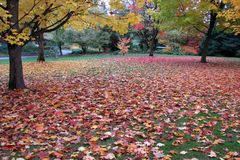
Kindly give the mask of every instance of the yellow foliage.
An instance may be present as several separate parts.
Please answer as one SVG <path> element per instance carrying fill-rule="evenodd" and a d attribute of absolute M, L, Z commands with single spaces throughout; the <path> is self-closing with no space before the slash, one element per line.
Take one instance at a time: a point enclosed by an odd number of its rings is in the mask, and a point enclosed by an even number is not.
<path fill-rule="evenodd" d="M 11 16 L 4 7 L 0 7 L 1 20 L 0 27 L 0 36 L 7 42 L 11 44 L 23 45 L 26 41 L 32 38 L 37 35 L 31 35 L 31 33 L 37 32 L 46 29 L 51 29 L 57 26 L 69 18 L 70 13 L 74 13 L 70 15 L 72 16 L 83 15 L 83 13 L 87 12 L 89 8 L 93 7 L 97 4 L 90 0 L 57 0 L 59 1 L 53 0 L 31 0 L 27 1 L 27 5 L 25 0 L 19 0 L 19 20 L 17 23 L 20 29 L 13 30 L 11 25 L 14 25 L 7 19 Z M 3 6 L 7 6 L 5 0 L 0 0 L 0 4 Z M 35 26 L 35 29 L 32 27 Z"/>
<path fill-rule="evenodd" d="M 111 9 L 124 9 L 125 7 L 123 3 L 122 4 L 121 0 L 110 0 L 109 5 L 110 3 Z"/>
<path fill-rule="evenodd" d="M 27 6 L 25 0 L 19 0 L 19 21 L 18 23 L 19 27 L 18 31 L 10 29 L 12 28 L 8 18 L 11 16 L 7 11 L 0 7 L 1 19 L 7 23 L 0 23 L 0 36 L 7 42 L 11 44 L 23 45 L 27 40 L 35 38 L 31 34 L 33 30 L 31 27 L 37 24 L 37 29 L 42 30 L 46 28 L 49 29 L 53 28 L 63 21 L 65 16 L 72 12 L 74 12 L 66 25 L 65 23 L 65 27 L 70 27 L 77 30 L 82 30 L 88 28 L 93 28 L 106 26 L 110 26 L 113 30 L 123 34 L 127 33 L 129 25 L 134 25 L 138 23 L 141 19 L 141 17 L 135 13 L 129 13 L 125 15 L 122 15 L 101 13 L 98 9 L 98 4 L 93 2 L 92 0 L 41 0 L 37 1 L 33 0 L 29 0 Z M 119 11 L 124 9 L 127 7 L 122 0 L 110 0 L 111 9 L 115 11 Z M 144 5 L 144 0 L 137 0 L 138 8 Z M 0 5 L 6 6 L 5 0 L 0 0 Z"/>
<path fill-rule="evenodd" d="M 240 22 L 239 24 L 240 18 L 240 1 L 238 0 L 224 0 L 224 3 L 228 3 L 231 4 L 231 7 L 228 9 L 220 13 L 219 12 L 219 17 L 221 17 L 225 18 L 227 22 L 223 25 L 231 27 L 234 31 L 236 34 L 240 34 Z"/>
<path fill-rule="evenodd" d="M 15 29 L 12 29 L 12 34 L 8 36 L 5 38 L 4 39 L 5 41 L 13 45 L 14 44 L 20 45 L 20 46 L 24 45 L 24 42 L 28 40 L 29 40 L 30 30 L 28 28 L 24 29 L 21 33 L 17 33 L 19 32 Z"/>
<path fill-rule="evenodd" d="M 143 0 L 136 0 L 136 4 L 138 8 L 142 8 L 145 4 L 145 1 Z"/>

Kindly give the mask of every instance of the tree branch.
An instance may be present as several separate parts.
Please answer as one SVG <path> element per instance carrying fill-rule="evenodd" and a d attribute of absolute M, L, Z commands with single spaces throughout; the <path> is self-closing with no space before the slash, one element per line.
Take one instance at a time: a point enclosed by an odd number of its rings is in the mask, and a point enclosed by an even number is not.
<path fill-rule="evenodd" d="M 4 4 L 0 4 L 0 8 L 3 8 L 1 9 L 6 10 L 8 8 L 5 6 L 2 5 Z"/>
<path fill-rule="evenodd" d="M 59 28 L 65 24 L 70 19 L 74 12 L 72 11 L 71 11 L 62 18 L 53 24 L 44 28 L 39 30 L 40 31 L 35 32 L 36 35 L 37 33 L 37 35 L 42 32 L 51 32 Z"/>
<path fill-rule="evenodd" d="M 199 27 L 194 26 L 192 27 L 201 33 L 205 34 L 207 33 L 203 31 L 198 28 Z"/>
<path fill-rule="evenodd" d="M 6 23 L 3 18 L 3 17 L 0 16 L 0 19 L 5 25 Z"/>
<path fill-rule="evenodd" d="M 199 29 L 196 25 L 191 23 L 188 21 L 189 24 L 193 26 L 193 28 L 197 30 L 197 31 L 201 33 L 205 34 L 207 33 Z"/>

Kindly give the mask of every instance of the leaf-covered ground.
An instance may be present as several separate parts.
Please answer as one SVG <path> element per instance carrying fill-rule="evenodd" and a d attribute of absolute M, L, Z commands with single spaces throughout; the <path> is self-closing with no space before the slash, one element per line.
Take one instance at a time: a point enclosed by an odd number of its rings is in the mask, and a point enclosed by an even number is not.
<path fill-rule="evenodd" d="M 24 63 L 24 68 L 26 83 L 29 89 L 12 91 L 8 91 L 6 85 L 8 74 L 8 65 L 0 65 L 0 158 L 9 160 L 13 157 L 21 159 L 82 159 L 86 160 L 99 159 L 186 159 L 196 160 L 201 159 L 232 159 L 239 160 L 240 154 L 240 65 L 239 61 L 211 58 L 210 63 L 204 64 L 199 63 L 199 58 L 185 57 L 140 57 L 136 58 L 123 58 L 81 61 L 70 61 L 39 63 Z"/>

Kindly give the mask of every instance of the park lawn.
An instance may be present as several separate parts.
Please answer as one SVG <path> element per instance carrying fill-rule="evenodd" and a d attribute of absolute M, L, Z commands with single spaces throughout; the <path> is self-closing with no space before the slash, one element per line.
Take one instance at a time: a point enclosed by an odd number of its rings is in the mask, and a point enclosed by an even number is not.
<path fill-rule="evenodd" d="M 120 54 L 116 55 L 112 54 L 88 54 L 84 55 L 72 55 L 58 56 L 57 58 L 53 57 L 46 57 L 46 61 L 70 61 L 87 60 L 99 59 L 106 58 L 111 58 L 122 57 L 124 56 Z M 24 64 L 25 63 L 32 62 L 36 62 L 37 58 L 38 57 L 29 57 L 25 58 L 22 58 Z M 148 55 L 146 54 L 140 54 L 134 53 L 136 54 L 128 54 L 125 56 L 124 57 L 139 57 Z M 0 59 L 0 64 L 8 64 L 9 62 L 9 60 L 7 59 Z M 157 56 L 159 55 L 163 56 L 167 56 L 163 54 L 158 54 Z"/>
<path fill-rule="evenodd" d="M 26 83 L 29 88 L 24 90 L 8 91 L 6 87 L 8 76 L 8 65 L 0 65 L 0 125 L 0 157 L 7 159 L 14 157 L 29 159 L 112 159 L 197 159 L 240 159 L 240 120 L 239 116 L 240 108 L 240 64 L 237 59 L 209 58 L 209 63 L 205 64 L 199 63 L 199 57 L 140 57 L 93 59 L 89 59 L 78 61 L 50 61 L 46 63 L 24 63 L 24 71 Z"/>
<path fill-rule="evenodd" d="M 144 57 L 148 55 L 148 53 L 132 53 L 126 54 L 124 57 L 122 54 L 118 54 L 111 53 L 107 54 L 95 54 L 77 55 L 71 55 L 58 56 L 57 58 L 53 57 L 50 57 L 46 56 L 45 58 L 47 62 L 52 61 L 72 61 L 87 60 L 91 60 L 107 58 L 111 58 L 136 57 Z M 22 58 L 23 63 L 34 62 L 38 61 L 37 60 L 37 56 L 35 57 L 30 57 L 24 56 L 28 58 Z M 156 53 L 155 56 L 157 57 L 161 56 L 159 57 L 174 57 L 183 56 L 181 55 L 175 55 L 160 53 Z M 1 56 L 0 59 L 0 64 L 9 64 L 9 60 L 7 59 L 1 59 Z M 238 59 L 236 58 L 232 58 L 236 60 Z M 189 57 L 191 57 L 190 54 Z"/>

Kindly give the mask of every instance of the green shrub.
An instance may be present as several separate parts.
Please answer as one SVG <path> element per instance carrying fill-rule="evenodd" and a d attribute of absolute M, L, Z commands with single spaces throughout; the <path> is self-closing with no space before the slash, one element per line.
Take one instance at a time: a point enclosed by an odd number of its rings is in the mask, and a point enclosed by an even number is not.
<path fill-rule="evenodd" d="M 7 46 L 8 45 L 4 43 L 0 43 L 0 53 L 7 53 L 8 51 Z"/>
<path fill-rule="evenodd" d="M 51 46 L 53 47 L 49 47 L 46 51 L 45 49 L 44 52 L 45 56 L 53 57 L 57 57 L 55 56 L 57 55 L 59 51 L 57 47 L 55 46 Z"/>
<path fill-rule="evenodd" d="M 82 50 L 80 49 L 72 49 L 72 54 L 81 54 L 82 52 Z"/>
<path fill-rule="evenodd" d="M 221 34 L 216 34 L 213 39 L 209 44 L 208 55 L 211 56 L 218 56 L 235 57 L 240 57 L 240 38 L 239 34 L 238 36 L 233 34 L 225 33 Z M 203 48 L 203 41 L 200 46 L 200 52 Z"/>

